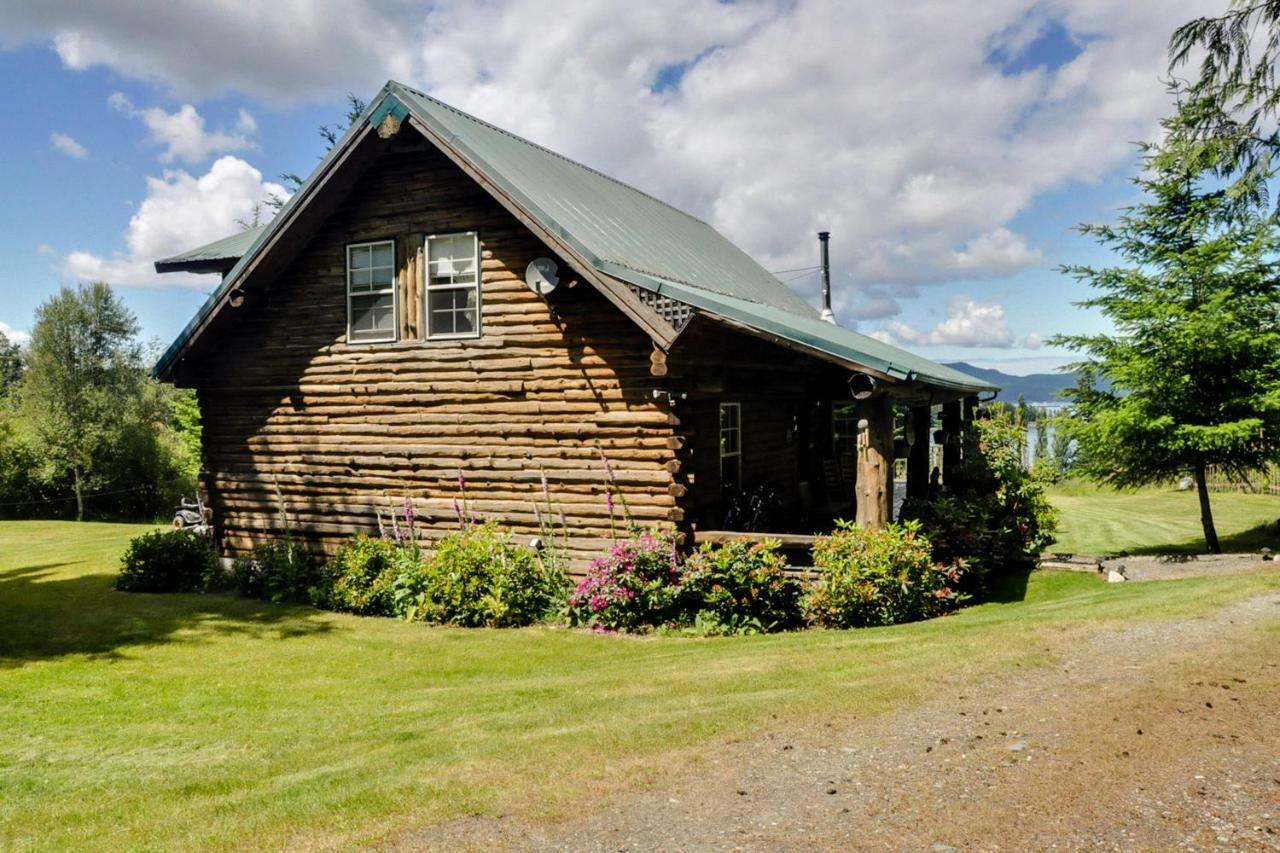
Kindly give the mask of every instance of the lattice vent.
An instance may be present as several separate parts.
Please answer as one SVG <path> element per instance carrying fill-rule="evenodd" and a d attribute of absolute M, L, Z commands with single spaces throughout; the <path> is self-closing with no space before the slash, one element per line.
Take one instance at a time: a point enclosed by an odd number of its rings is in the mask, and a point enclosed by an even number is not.
<path fill-rule="evenodd" d="M 695 309 L 686 303 L 668 296 L 657 294 L 639 287 L 628 285 L 642 303 L 651 308 L 672 326 L 675 331 L 680 332 L 694 316 Z"/>

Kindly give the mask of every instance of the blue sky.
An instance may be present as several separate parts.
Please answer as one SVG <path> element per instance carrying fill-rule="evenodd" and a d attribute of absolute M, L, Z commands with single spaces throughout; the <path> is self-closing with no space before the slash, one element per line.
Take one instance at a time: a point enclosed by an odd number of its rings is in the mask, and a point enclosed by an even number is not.
<path fill-rule="evenodd" d="M 552 16 L 534 2 L 405 4 L 357 0 L 303 6 L 300 21 L 240 0 L 196 10 L 142 0 L 129 4 L 21 4 L 0 22 L 0 76 L 9 81 L 0 137 L 0 246 L 11 260 L 0 274 L 0 330 L 26 331 L 37 305 L 64 284 L 101 276 L 118 287 L 150 338 L 171 339 L 216 281 L 157 277 L 149 261 L 228 233 L 283 172 L 308 173 L 324 149 L 316 127 L 340 119 L 347 90 L 367 97 L 392 76 L 654 193 L 713 223 L 772 270 L 815 264 L 817 229 L 830 229 L 838 312 L 844 323 L 943 360 L 964 360 L 1017 372 L 1056 367 L 1067 356 L 1039 343 L 1054 333 L 1100 329 L 1100 320 L 1070 306 L 1085 292 L 1057 271 L 1058 264 L 1105 261 L 1105 256 L 1071 229 L 1080 221 L 1109 219 L 1133 197 L 1134 140 L 1149 137 L 1167 103 L 1159 79 L 1168 32 L 1208 4 L 1169 2 L 1131 12 L 1101 3 L 999 2 L 899 11 L 872 4 L 873 18 L 848 13 L 854 4 L 819 2 L 656 2 L 641 12 L 583 0 Z M 358 14 L 387 25 L 362 41 L 340 24 Z M 273 52 L 227 38 L 238 31 L 287 46 Z M 817 276 L 787 274 L 792 286 L 816 299 Z"/>

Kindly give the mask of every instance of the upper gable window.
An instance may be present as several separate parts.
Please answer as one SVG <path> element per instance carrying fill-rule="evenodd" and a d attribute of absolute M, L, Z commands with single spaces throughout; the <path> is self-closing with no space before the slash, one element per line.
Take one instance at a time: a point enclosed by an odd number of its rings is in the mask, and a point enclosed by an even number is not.
<path fill-rule="evenodd" d="M 427 237 L 427 265 L 425 288 L 426 338 L 456 338 L 475 337 L 480 334 L 480 288 L 478 235 L 474 232 Z"/>
<path fill-rule="evenodd" d="M 395 281 L 395 254 L 393 241 L 348 245 L 347 252 L 348 343 L 396 341 L 397 335 L 397 303 Z"/>

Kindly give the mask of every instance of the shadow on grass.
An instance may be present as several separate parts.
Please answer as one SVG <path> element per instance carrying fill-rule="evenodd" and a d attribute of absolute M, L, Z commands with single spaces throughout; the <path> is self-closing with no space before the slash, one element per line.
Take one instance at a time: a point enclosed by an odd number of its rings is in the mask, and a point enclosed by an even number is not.
<path fill-rule="evenodd" d="M 211 636 L 234 634 L 279 638 L 311 635 L 331 631 L 331 626 L 307 609 L 221 595 L 124 593 L 113 590 L 114 574 L 51 576 L 52 571 L 72 564 L 41 564 L 0 571 L 0 601 L 4 609 L 0 623 L 0 669 L 71 655 L 118 658 L 124 648 L 170 642 L 198 642 Z"/>
<path fill-rule="evenodd" d="M 1025 601 L 1029 577 L 1031 572 L 1030 568 L 1017 568 L 998 574 L 990 580 L 988 590 L 982 601 L 994 603 L 1013 603 Z"/>
<path fill-rule="evenodd" d="M 1277 523 L 1267 522 L 1242 531 L 1220 536 L 1221 549 L 1225 553 L 1255 553 L 1266 547 L 1280 552 L 1280 533 L 1277 529 Z M 1207 553 L 1203 537 L 1196 538 L 1179 543 L 1145 546 L 1129 549 L 1128 554 L 1146 556 L 1175 555 L 1193 556 Z"/>

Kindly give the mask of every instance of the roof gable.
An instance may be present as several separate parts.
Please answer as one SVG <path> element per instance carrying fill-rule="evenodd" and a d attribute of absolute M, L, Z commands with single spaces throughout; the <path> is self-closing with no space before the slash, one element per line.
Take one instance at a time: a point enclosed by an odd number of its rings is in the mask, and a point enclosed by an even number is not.
<path fill-rule="evenodd" d="M 409 121 L 553 245 L 558 244 L 581 262 L 579 268 L 616 303 L 639 302 L 622 284 L 679 301 L 762 334 L 783 338 L 821 357 L 868 368 L 898 380 L 923 382 L 954 393 L 997 390 L 994 386 L 901 349 L 819 320 L 816 310 L 708 224 L 619 181 L 469 115 L 402 84 L 390 81 L 270 224 L 157 262 L 157 271 L 190 269 L 213 260 L 218 253 L 244 252 L 218 288 L 157 363 L 154 374 L 163 378 L 263 256 L 268 254 L 359 142 L 377 141 L 372 129 Z"/>

